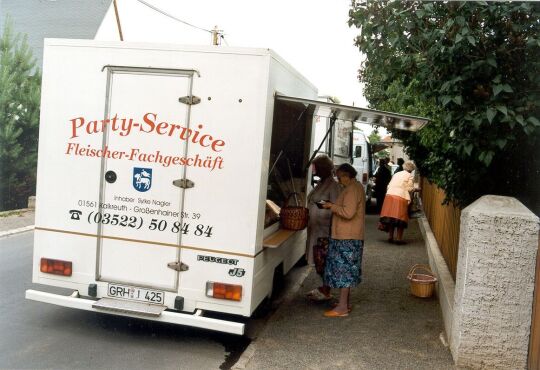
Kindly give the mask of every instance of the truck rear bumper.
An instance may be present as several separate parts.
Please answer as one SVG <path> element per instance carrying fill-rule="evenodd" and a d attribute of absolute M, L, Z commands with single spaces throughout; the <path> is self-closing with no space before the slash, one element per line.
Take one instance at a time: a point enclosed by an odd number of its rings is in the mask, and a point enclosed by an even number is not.
<path fill-rule="evenodd" d="M 110 312 L 92 307 L 97 301 L 76 297 L 74 293 L 72 296 L 66 296 L 44 292 L 33 290 L 26 290 L 26 299 L 67 307 L 101 313 L 111 314 L 130 317 L 163 322 L 200 328 L 239 335 L 244 335 L 245 324 L 236 322 L 209 318 L 195 314 L 187 314 L 168 311 L 164 311 L 158 316 L 139 315 L 127 312 Z"/>

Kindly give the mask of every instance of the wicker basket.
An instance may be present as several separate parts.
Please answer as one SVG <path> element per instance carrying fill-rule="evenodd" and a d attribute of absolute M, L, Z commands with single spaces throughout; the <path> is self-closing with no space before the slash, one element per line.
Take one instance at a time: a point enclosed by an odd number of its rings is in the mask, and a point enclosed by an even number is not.
<path fill-rule="evenodd" d="M 420 264 L 415 264 L 411 269 L 407 277 L 410 282 L 410 286 L 411 292 L 414 296 L 422 298 L 427 298 L 432 296 L 434 291 L 435 285 L 437 279 L 432 271 L 428 265 Z M 425 273 L 417 273 L 420 269 Z"/>
<path fill-rule="evenodd" d="M 280 215 L 280 219 L 282 227 L 286 229 L 293 230 L 300 230 L 304 229 L 307 225 L 308 219 L 308 209 L 304 207 L 298 206 L 287 206 L 289 200 L 293 194 L 292 194 L 286 199 L 285 206 L 281 208 Z"/>

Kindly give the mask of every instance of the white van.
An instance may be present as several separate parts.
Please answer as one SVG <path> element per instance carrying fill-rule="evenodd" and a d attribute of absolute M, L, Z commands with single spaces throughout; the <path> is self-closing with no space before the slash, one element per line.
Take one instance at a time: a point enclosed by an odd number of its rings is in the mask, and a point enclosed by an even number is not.
<path fill-rule="evenodd" d="M 141 318 L 240 334 L 244 333 L 244 323 L 238 317 L 251 315 L 264 298 L 271 295 L 274 275 L 287 273 L 305 252 L 305 230 L 285 230 L 280 225 L 277 208 L 293 197 L 299 206 L 305 205 L 313 146 L 314 113 L 318 105 L 316 88 L 276 54 L 267 49 L 227 48 L 81 40 L 46 39 L 45 43 L 42 86 L 33 272 L 33 283 L 72 289 L 73 293 L 67 296 L 35 290 L 26 290 L 26 298 L 72 308 Z M 373 111 L 354 108 L 357 117 L 375 117 Z M 212 312 L 231 314 L 228 319 L 212 317 Z M 335 112 L 346 112 L 348 108 L 340 105 Z"/>
<path fill-rule="evenodd" d="M 286 273 L 304 253 L 305 231 L 280 230 L 277 220 L 266 207 L 267 198 L 280 205 L 292 190 L 305 195 L 308 174 L 305 169 L 312 146 L 311 131 L 312 118 L 302 105 L 275 100 L 276 92 L 310 99 L 317 96 L 316 88 L 278 56 L 268 49 L 244 49 L 50 39 L 45 41 L 40 129 L 33 281 L 40 284 L 70 288 L 76 292 L 68 297 L 32 290 L 27 291 L 26 298 L 82 309 L 140 317 L 242 334 L 245 324 L 203 317 L 203 310 L 249 316 L 271 291 L 274 272 Z M 279 154 L 280 158 L 269 176 L 269 169 Z"/>
<path fill-rule="evenodd" d="M 345 163 L 350 163 L 357 171 L 357 180 L 361 182 L 366 192 L 366 198 L 368 205 L 372 195 L 372 186 L 370 182 L 370 178 L 372 173 L 372 159 L 371 147 L 368 140 L 363 131 L 354 129 L 351 121 L 340 119 L 332 120 L 332 107 L 328 106 L 322 106 L 316 111 L 315 132 L 315 148 L 319 147 L 317 153 L 328 155 L 333 161 L 336 166 Z M 324 96 L 318 99 L 327 103 L 333 104 L 332 98 Z"/>
<path fill-rule="evenodd" d="M 366 191 L 366 198 L 368 205 L 372 195 L 372 186 L 370 182 L 370 178 L 373 172 L 372 165 L 372 155 L 370 143 L 362 130 L 353 130 L 352 151 L 352 165 L 358 173 L 357 177 L 364 187 Z"/>

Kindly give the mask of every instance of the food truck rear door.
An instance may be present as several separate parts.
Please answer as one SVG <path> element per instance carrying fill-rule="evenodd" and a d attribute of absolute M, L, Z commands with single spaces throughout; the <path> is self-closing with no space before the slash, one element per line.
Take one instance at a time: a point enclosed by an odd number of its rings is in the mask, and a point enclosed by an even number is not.
<path fill-rule="evenodd" d="M 181 138 L 182 131 L 189 127 L 191 108 L 191 95 L 194 70 L 185 70 L 105 66 L 108 75 L 105 117 L 109 123 L 103 135 L 103 149 L 111 152 L 109 156 L 104 156 L 101 167 L 100 212 L 89 217 L 95 217 L 98 224 L 98 252 L 97 275 L 99 280 L 109 283 L 108 296 L 135 299 L 163 304 L 163 291 L 177 292 L 181 267 L 180 250 L 182 231 L 183 188 L 177 185 L 184 175 L 184 167 L 179 164 L 186 151 L 186 141 Z"/>

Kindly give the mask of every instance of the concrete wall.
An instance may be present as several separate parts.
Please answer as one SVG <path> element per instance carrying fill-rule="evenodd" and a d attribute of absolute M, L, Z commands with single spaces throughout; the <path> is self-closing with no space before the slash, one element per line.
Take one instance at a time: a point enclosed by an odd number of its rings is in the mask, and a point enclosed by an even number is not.
<path fill-rule="evenodd" d="M 35 196 L 32 196 L 28 197 L 28 208 L 31 209 L 35 209 L 36 199 L 36 197 Z"/>
<path fill-rule="evenodd" d="M 449 337 L 452 354 L 457 366 L 462 367 L 501 369 L 526 369 L 531 320 L 532 304 L 535 276 L 536 255 L 538 246 L 539 218 L 514 198 L 487 195 L 481 198 L 462 211 L 461 221 L 460 244 L 451 330 Z"/>
<path fill-rule="evenodd" d="M 445 261 L 428 221 L 426 217 L 421 217 L 418 221 L 426 246 L 430 267 L 437 277 L 438 281 L 436 285 L 436 293 L 438 297 L 443 319 L 445 332 L 447 341 L 451 340 L 448 336 L 452 333 L 454 297 L 455 293 L 455 283 Z"/>

